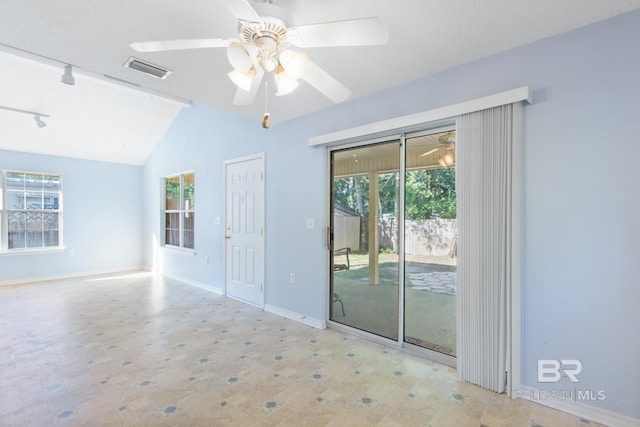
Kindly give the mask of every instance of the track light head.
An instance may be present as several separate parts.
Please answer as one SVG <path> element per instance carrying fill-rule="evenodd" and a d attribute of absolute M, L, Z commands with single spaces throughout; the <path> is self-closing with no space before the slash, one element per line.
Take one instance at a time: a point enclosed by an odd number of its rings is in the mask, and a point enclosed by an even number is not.
<path fill-rule="evenodd" d="M 47 123 L 46 123 L 42 120 L 40 115 L 36 115 L 35 114 L 34 119 L 36 123 L 39 128 L 42 128 L 47 126 Z"/>
<path fill-rule="evenodd" d="M 72 66 L 70 65 L 65 65 L 64 72 L 61 78 L 61 82 L 68 85 L 75 85 L 75 78 L 73 77 L 72 70 Z"/>

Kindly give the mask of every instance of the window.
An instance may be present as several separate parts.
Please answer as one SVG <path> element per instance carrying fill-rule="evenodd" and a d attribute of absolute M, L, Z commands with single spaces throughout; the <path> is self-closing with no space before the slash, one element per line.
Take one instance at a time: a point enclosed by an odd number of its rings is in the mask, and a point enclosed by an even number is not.
<path fill-rule="evenodd" d="M 194 249 L 194 233 L 195 213 L 194 209 L 195 175 L 192 171 L 178 175 L 170 176 L 165 178 L 165 219 L 164 242 L 166 246 L 171 246 Z"/>
<path fill-rule="evenodd" d="M 62 205 L 61 177 L 57 175 L 37 173 L 12 171 L 2 172 L 2 197 L 0 197 L 0 210 L 2 221 L 0 222 L 1 242 L 0 251 L 50 248 L 59 248 L 62 244 L 61 221 Z"/>

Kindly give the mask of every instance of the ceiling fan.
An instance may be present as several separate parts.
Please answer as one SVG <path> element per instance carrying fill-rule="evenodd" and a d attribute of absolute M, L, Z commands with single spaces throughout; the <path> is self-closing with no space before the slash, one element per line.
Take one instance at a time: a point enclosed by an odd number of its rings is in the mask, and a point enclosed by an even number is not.
<path fill-rule="evenodd" d="M 302 52 L 289 49 L 290 45 L 299 48 L 382 45 L 387 43 L 388 35 L 385 23 L 380 18 L 374 17 L 334 22 L 327 22 L 292 27 L 292 19 L 288 13 L 268 0 L 255 1 L 241 0 L 221 0 L 228 11 L 238 19 L 238 38 L 190 39 L 130 43 L 131 48 L 139 52 L 153 52 L 174 50 L 223 47 L 227 49 L 227 57 L 233 69 L 228 75 L 238 87 L 234 100 L 234 105 L 247 105 L 253 103 L 265 74 L 273 72 L 277 88 L 276 96 L 285 95 L 296 89 L 301 78 L 336 104 L 350 97 L 350 90 L 313 62 Z"/>
<path fill-rule="evenodd" d="M 423 157 L 430 155 L 438 151 L 444 149 L 448 151 L 442 156 L 438 161 L 440 165 L 444 167 L 452 165 L 454 161 L 455 155 L 455 146 L 456 140 L 455 131 L 450 131 L 439 136 L 438 139 L 439 146 L 431 149 L 420 155 Z"/>

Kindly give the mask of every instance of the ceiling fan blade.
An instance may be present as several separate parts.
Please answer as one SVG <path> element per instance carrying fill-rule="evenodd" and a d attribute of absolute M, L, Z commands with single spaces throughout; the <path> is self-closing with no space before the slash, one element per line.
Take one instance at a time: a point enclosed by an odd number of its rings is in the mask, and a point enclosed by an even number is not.
<path fill-rule="evenodd" d="M 420 155 L 423 156 L 427 156 L 445 147 L 442 146 L 441 147 L 437 147 L 430 150 Z"/>
<path fill-rule="evenodd" d="M 381 45 L 388 43 L 388 32 L 385 23 L 380 18 L 374 17 L 359 19 L 315 24 L 292 27 L 288 29 L 288 35 L 292 44 L 300 48 L 317 47 L 356 46 Z"/>
<path fill-rule="evenodd" d="M 229 44 L 230 40 L 226 39 L 182 39 L 178 40 L 152 41 L 131 43 L 130 46 L 133 50 L 140 52 L 152 52 L 176 50 L 208 48 L 221 47 L 225 47 Z"/>
<path fill-rule="evenodd" d="M 304 80 L 321 93 L 337 104 L 338 103 L 343 102 L 351 96 L 351 91 L 321 68 L 311 61 L 308 61 L 308 67 L 302 78 Z"/>
<path fill-rule="evenodd" d="M 222 0 L 224 7 L 235 17 L 240 20 L 251 22 L 264 23 L 260 17 L 256 11 L 247 0 Z"/>
<path fill-rule="evenodd" d="M 258 90 L 262 81 L 264 75 L 264 71 L 258 66 L 258 70 L 255 74 L 252 80 L 250 90 L 248 91 L 238 88 L 235 95 L 234 100 L 234 105 L 249 105 L 253 103 L 255 99 Z"/>

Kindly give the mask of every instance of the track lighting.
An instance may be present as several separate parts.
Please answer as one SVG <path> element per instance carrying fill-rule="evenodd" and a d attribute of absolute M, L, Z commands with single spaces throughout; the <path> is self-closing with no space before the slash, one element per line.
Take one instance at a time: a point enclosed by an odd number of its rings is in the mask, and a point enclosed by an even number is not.
<path fill-rule="evenodd" d="M 64 70 L 64 72 L 61 78 L 61 82 L 68 85 L 75 85 L 75 78 L 73 77 L 72 70 L 72 66 L 70 65 L 65 65 Z"/>
<path fill-rule="evenodd" d="M 25 114 L 32 115 L 38 127 L 42 128 L 48 125 L 41 119 L 44 117 L 46 118 L 51 117 L 47 114 L 39 113 L 37 112 L 19 109 L 4 106 L 0 106 L 0 109 L 20 113 Z"/>
<path fill-rule="evenodd" d="M 40 115 L 35 115 L 33 117 L 36 123 L 39 128 L 43 128 L 44 127 L 48 125 L 42 120 Z"/>

